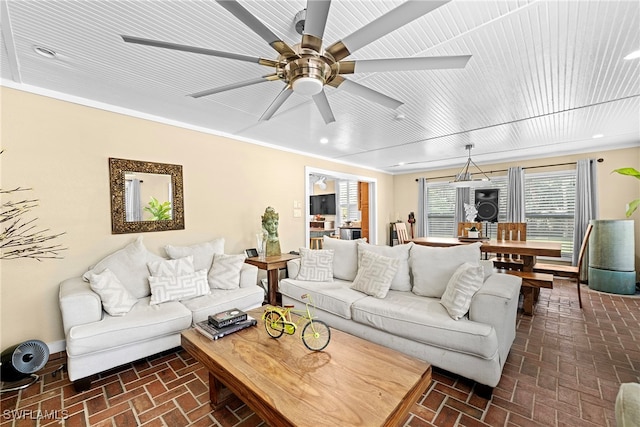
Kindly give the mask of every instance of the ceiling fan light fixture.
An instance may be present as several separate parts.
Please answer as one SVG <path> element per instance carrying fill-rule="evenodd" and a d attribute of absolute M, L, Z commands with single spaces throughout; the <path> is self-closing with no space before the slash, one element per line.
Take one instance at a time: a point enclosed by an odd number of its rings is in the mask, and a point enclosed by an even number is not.
<path fill-rule="evenodd" d="M 321 92 L 323 87 L 323 82 L 319 79 L 314 77 L 306 76 L 301 76 L 292 81 L 292 88 L 295 93 L 306 96 L 311 96 L 317 94 Z"/>

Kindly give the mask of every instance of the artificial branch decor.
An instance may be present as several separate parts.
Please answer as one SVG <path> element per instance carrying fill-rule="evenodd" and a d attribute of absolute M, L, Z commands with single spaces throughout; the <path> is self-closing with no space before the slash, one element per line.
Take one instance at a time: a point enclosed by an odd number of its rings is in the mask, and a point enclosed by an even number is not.
<path fill-rule="evenodd" d="M 45 244 L 65 233 L 48 234 L 49 229 L 36 230 L 35 222 L 39 218 L 25 219 L 25 215 L 38 205 L 38 199 L 24 199 L 19 201 L 3 201 L 0 212 L 0 223 L 2 227 L 0 234 L 0 259 L 10 259 L 29 258 L 38 260 L 47 259 L 61 259 L 59 252 L 67 249 L 58 244 Z M 10 190 L 0 190 L 0 195 L 10 194 L 32 190 L 29 188 L 18 187 Z"/>

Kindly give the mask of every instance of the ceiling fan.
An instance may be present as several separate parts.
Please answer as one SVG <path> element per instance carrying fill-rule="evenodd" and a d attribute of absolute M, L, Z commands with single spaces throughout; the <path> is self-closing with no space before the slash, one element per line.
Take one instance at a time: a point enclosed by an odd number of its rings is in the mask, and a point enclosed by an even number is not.
<path fill-rule="evenodd" d="M 199 98 L 234 89 L 269 81 L 282 81 L 286 85 L 259 119 L 268 121 L 293 92 L 311 97 L 327 124 L 336 121 L 323 88 L 327 85 L 344 90 L 392 109 L 398 108 L 402 102 L 346 78 L 342 75 L 355 73 L 464 68 L 472 55 L 398 58 L 344 61 L 345 58 L 364 46 L 445 4 L 451 0 L 427 1 L 423 0 L 407 1 L 323 50 L 323 37 L 331 0 L 308 0 L 301 43 L 290 47 L 236 0 L 215 0 L 219 4 L 267 42 L 280 55 L 275 59 L 269 59 L 125 35 L 120 35 L 125 42 L 256 63 L 276 69 L 271 74 L 191 94 L 189 96 Z"/>

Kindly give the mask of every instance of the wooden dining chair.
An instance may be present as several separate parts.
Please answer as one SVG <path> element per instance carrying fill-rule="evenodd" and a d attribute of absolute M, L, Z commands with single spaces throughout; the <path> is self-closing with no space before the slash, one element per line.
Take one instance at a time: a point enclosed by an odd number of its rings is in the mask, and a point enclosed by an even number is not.
<path fill-rule="evenodd" d="M 408 242 L 409 239 L 406 224 L 402 222 L 396 222 L 393 226 L 397 236 L 398 242 L 399 244 L 403 244 Z"/>
<path fill-rule="evenodd" d="M 581 293 L 581 286 L 580 288 L 582 267 L 588 243 L 589 238 L 593 227 L 590 223 L 585 231 L 585 235 L 582 242 L 576 266 L 571 265 L 567 265 L 544 263 L 536 263 L 533 268 L 533 272 L 553 274 L 555 276 L 571 278 L 577 280 L 577 287 L 579 303 L 580 308 L 582 308 Z"/>
<path fill-rule="evenodd" d="M 458 224 L 457 235 L 459 237 L 468 237 L 468 229 L 475 226 L 478 231 L 480 232 L 480 236 L 482 236 L 482 223 L 480 222 L 459 222 Z"/>
<path fill-rule="evenodd" d="M 497 241 L 526 241 L 526 223 L 498 223 L 497 228 Z M 499 269 L 514 270 L 522 271 L 524 263 L 517 254 L 501 254 L 497 253 L 495 258 L 492 258 L 495 268 Z"/>

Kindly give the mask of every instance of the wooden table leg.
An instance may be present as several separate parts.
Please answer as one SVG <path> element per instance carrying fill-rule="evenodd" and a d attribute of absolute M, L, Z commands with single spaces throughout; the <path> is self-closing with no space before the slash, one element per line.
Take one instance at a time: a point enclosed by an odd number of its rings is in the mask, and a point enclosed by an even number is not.
<path fill-rule="evenodd" d="M 522 286 L 521 290 L 523 294 L 523 312 L 528 315 L 533 315 L 534 297 L 534 288 L 527 286 Z"/>
<path fill-rule="evenodd" d="M 213 406 L 214 410 L 222 409 L 230 399 L 234 396 L 232 392 L 221 383 L 218 379 L 213 376 L 213 374 L 209 373 L 209 392 L 211 405 Z"/>
<path fill-rule="evenodd" d="M 277 305 L 276 296 L 277 289 L 278 285 L 279 273 L 279 269 L 273 269 L 267 271 L 268 281 L 268 301 L 270 305 Z"/>

